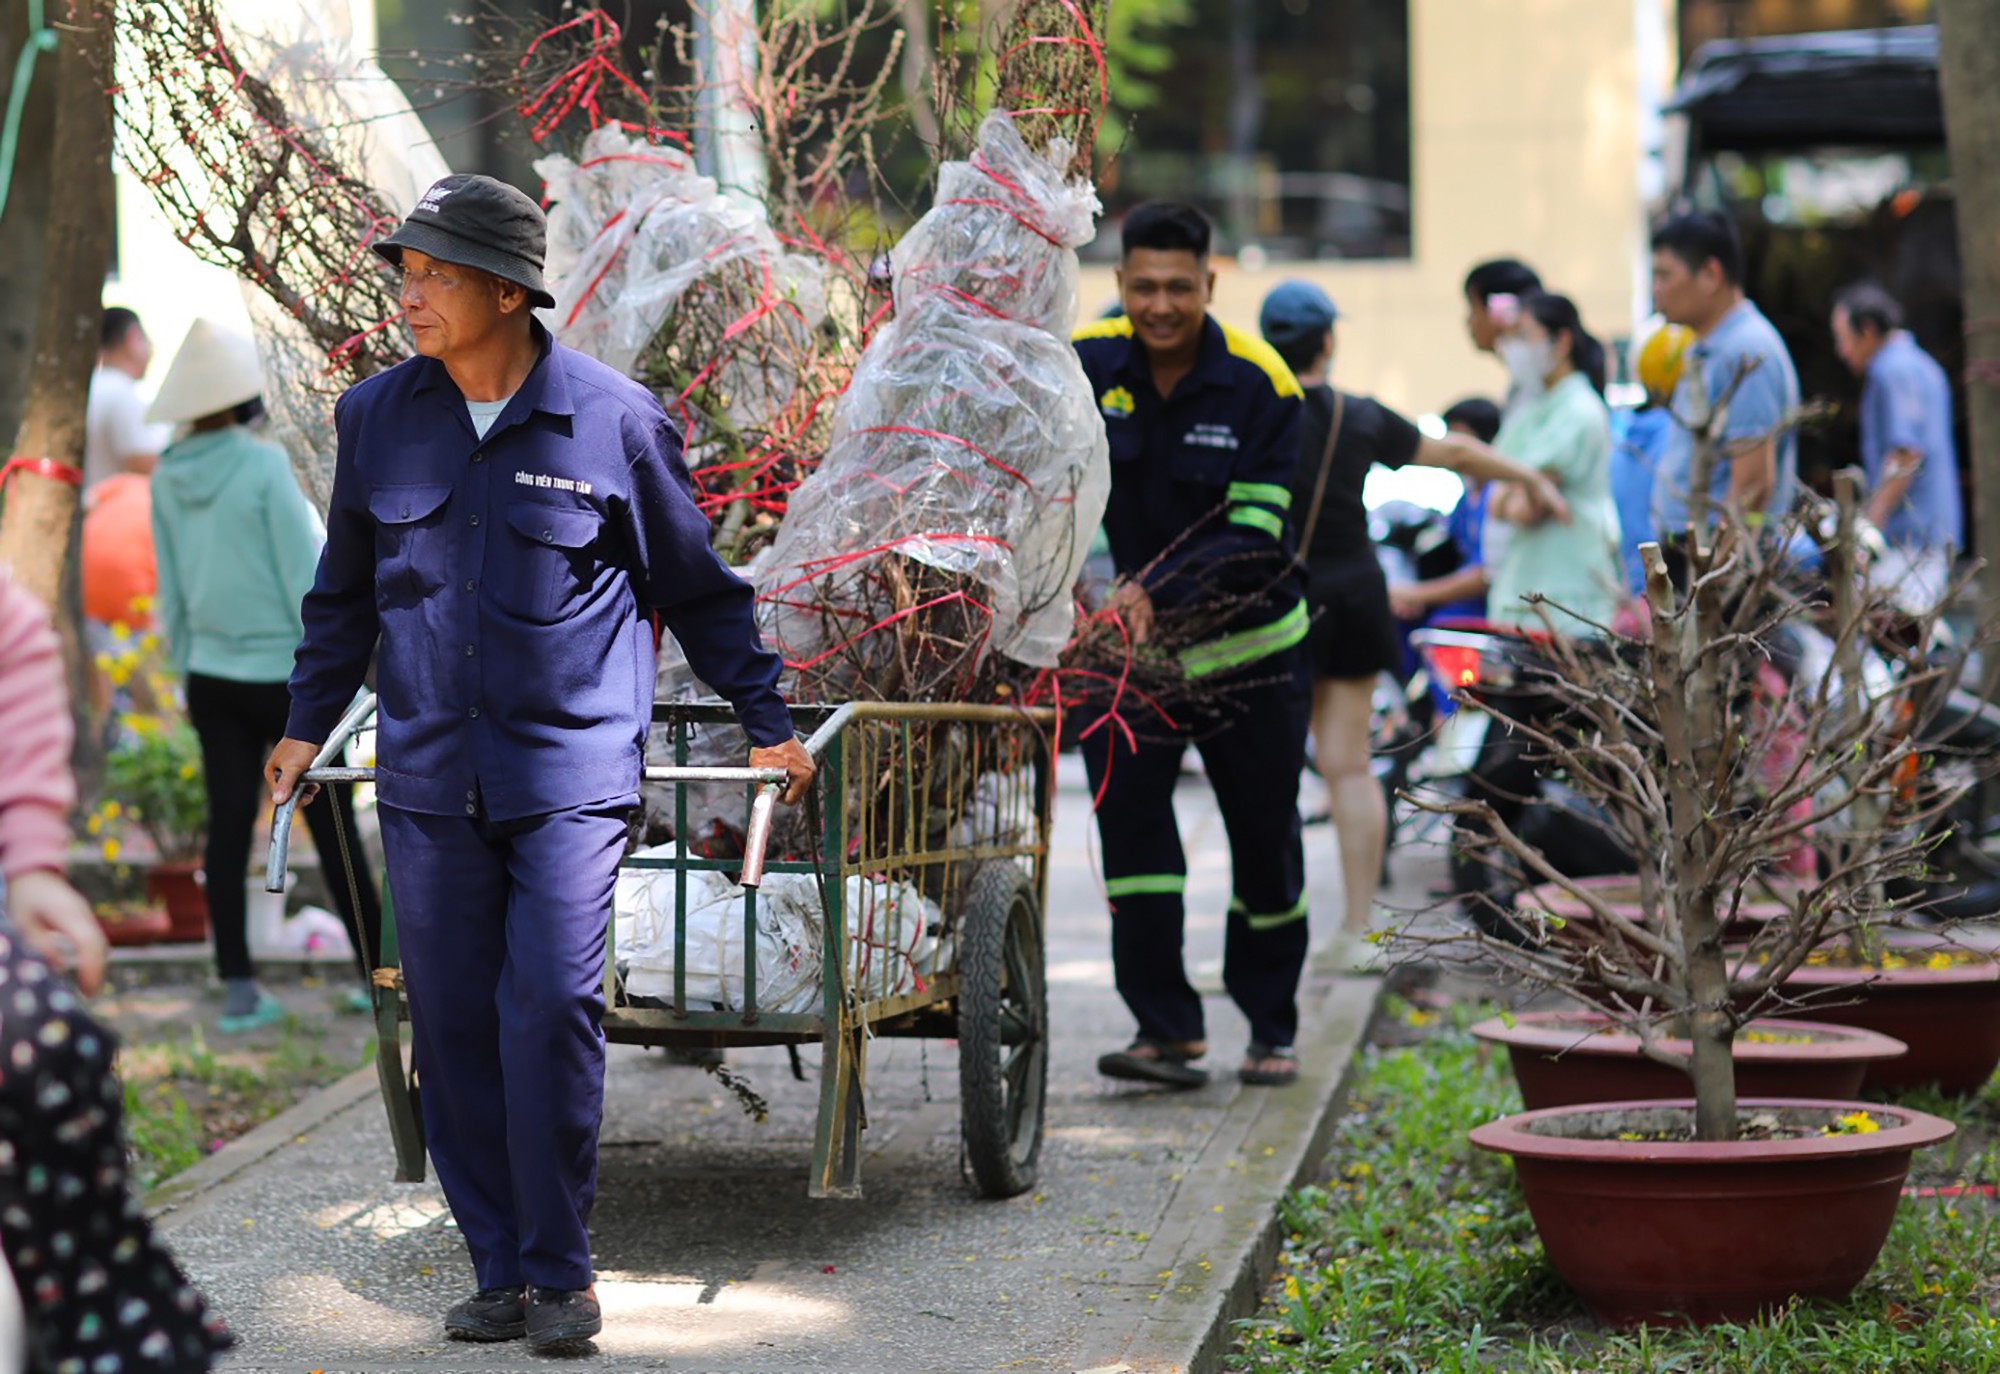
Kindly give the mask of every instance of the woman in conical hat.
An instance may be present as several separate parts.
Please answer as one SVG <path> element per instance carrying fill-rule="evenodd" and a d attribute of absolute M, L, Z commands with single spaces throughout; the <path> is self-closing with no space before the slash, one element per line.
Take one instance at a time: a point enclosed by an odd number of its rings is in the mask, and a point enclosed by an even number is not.
<path fill-rule="evenodd" d="M 282 734 L 289 707 L 287 681 L 302 630 L 300 604 L 312 584 L 325 529 L 298 485 L 285 450 L 259 435 L 264 377 L 253 339 L 208 320 L 196 320 L 174 358 L 147 418 L 183 426 L 182 434 L 164 450 L 153 480 L 153 530 L 159 565 L 158 615 L 173 662 L 184 680 L 189 717 L 200 739 L 210 815 L 204 855 L 210 920 L 225 999 L 220 1028 L 225 1034 L 246 1031 L 282 1018 L 284 1006 L 257 985 L 248 946 L 245 877 L 262 790 L 261 760 Z M 335 812 L 348 837 L 346 851 L 357 865 L 364 864 L 355 835 L 350 787 L 338 787 L 306 813 L 334 897 L 355 939 L 365 984 L 378 944 L 379 906 L 369 874 L 361 867 L 352 888 L 333 868 L 341 852 Z M 356 989 L 349 1002 L 365 1010 L 367 994 Z"/>

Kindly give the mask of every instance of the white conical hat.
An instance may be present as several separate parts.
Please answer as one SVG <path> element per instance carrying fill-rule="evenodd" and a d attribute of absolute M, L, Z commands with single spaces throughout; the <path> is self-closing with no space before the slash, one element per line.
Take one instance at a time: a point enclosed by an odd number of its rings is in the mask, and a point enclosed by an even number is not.
<path fill-rule="evenodd" d="M 150 422 L 181 423 L 224 411 L 261 396 L 264 389 L 264 376 L 253 339 L 205 319 L 197 319 L 190 327 L 145 418 Z"/>

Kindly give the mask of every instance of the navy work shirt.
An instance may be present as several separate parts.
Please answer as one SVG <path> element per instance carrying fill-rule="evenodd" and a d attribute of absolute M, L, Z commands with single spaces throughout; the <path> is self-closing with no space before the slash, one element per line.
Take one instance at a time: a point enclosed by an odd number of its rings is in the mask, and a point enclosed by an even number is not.
<path fill-rule="evenodd" d="M 1089 323 L 1072 336 L 1106 424 L 1113 475 L 1103 524 L 1118 573 L 1142 582 L 1155 606 L 1167 610 L 1212 598 L 1243 599 L 1228 634 L 1182 652 L 1182 664 L 1189 678 L 1238 667 L 1300 644 L 1310 627 L 1301 574 L 1295 566 L 1287 520 L 1298 453 L 1302 390 L 1287 366 L 1266 343 L 1206 317 L 1195 366 L 1164 399 L 1153 382 L 1149 356 L 1125 317 Z"/>
<path fill-rule="evenodd" d="M 558 344 L 535 323 L 540 359 L 482 440 L 475 433 L 464 398 L 440 361 L 417 356 L 352 387 L 336 403 L 337 463 L 327 533 L 291 681 L 290 738 L 324 741 L 359 687 L 379 636 L 377 785 L 382 802 L 411 811 L 513 819 L 636 795 L 655 684 L 655 647 L 641 608 L 659 611 L 699 677 L 734 706 L 753 745 L 769 746 L 794 738 L 790 715 L 776 688 L 782 663 L 760 643 L 753 619 L 753 590 L 711 551 L 709 524 L 694 502 L 677 431 L 652 393 L 601 363 Z"/>

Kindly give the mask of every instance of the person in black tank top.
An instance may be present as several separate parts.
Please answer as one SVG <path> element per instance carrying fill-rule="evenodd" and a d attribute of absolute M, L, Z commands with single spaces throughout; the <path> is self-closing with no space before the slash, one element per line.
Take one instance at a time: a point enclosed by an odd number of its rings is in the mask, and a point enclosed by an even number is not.
<path fill-rule="evenodd" d="M 1372 691 L 1379 673 L 1395 669 L 1401 657 L 1386 582 L 1368 534 L 1363 488 L 1371 467 L 1434 466 L 1490 481 L 1518 484 L 1556 519 L 1567 519 L 1567 508 L 1548 479 L 1463 436 L 1431 440 L 1399 413 L 1369 398 L 1337 392 L 1327 383 L 1335 350 L 1336 307 L 1324 291 L 1306 281 L 1289 281 L 1272 290 L 1260 309 L 1260 331 L 1298 377 L 1306 395 L 1298 466 L 1292 484 L 1291 522 L 1308 578 L 1308 602 L 1313 618 L 1309 647 L 1315 680 L 1312 717 L 1315 763 L 1326 785 L 1341 856 L 1344 894 L 1343 931 L 1352 958 L 1361 962 L 1381 866 L 1387 826 L 1386 801 L 1369 768 Z"/>

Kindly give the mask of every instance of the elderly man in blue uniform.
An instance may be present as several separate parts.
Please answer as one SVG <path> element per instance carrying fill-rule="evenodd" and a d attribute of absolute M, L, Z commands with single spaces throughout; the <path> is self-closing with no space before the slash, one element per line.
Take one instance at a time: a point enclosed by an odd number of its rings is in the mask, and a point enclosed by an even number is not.
<path fill-rule="evenodd" d="M 418 356 L 349 389 L 335 406 L 338 453 L 325 548 L 305 610 L 286 736 L 266 766 L 276 799 L 286 798 L 357 690 L 379 640 L 379 790 L 381 825 L 419 1061 L 430 1155 L 474 1264 L 478 1291 L 446 1314 L 446 1334 L 471 1341 L 519 1339 L 549 1354 L 584 1346 L 601 1327 L 587 1227 L 596 1184 L 604 1063 L 601 990 L 612 890 L 637 794 L 656 666 L 650 613 L 662 617 L 702 679 L 732 703 L 752 743 L 750 763 L 787 770 L 786 801 L 802 798 L 814 771 L 776 687 L 782 664 L 759 643 L 750 588 L 711 553 L 708 524 L 693 501 L 678 434 L 653 395 L 630 379 L 555 342 L 530 311 L 554 303 L 542 280 L 545 218 L 529 196 L 489 178 L 456 174 L 435 184 L 378 252 L 402 271 L 402 298 Z"/>
<path fill-rule="evenodd" d="M 1728 515 L 1750 529 L 1762 528 L 1768 515 L 1783 517 L 1792 505 L 1797 485 L 1796 414 L 1801 392 L 1793 362 L 1777 330 L 1744 293 L 1744 254 L 1734 223 L 1717 212 L 1696 212 L 1667 219 L 1652 235 L 1652 285 L 1655 307 L 1669 322 L 1690 328 L 1696 337 L 1671 403 L 1678 421 L 1667 428 L 1656 470 L 1652 505 L 1653 527 L 1665 541 L 1684 540 L 1690 527 L 1695 446 L 1689 424 L 1701 422 L 1713 407 L 1727 400 L 1727 412 L 1708 492 L 1710 526 Z"/>
<path fill-rule="evenodd" d="M 1861 283 L 1837 297 L 1830 322 L 1839 357 L 1863 382 L 1860 410 L 1860 444 L 1867 489 L 1865 514 L 1883 533 L 1889 549 L 1875 572 L 1875 581 L 1912 611 L 1927 612 L 1941 604 L 1950 587 L 1952 558 L 1963 537 L 1962 505 L 1953 424 L 1952 396 L 1947 374 L 1904 327 L 1900 304 L 1879 286 Z"/>
<path fill-rule="evenodd" d="M 1308 945 L 1297 790 L 1312 691 L 1303 645 L 1310 622 L 1286 524 L 1302 406 L 1298 382 L 1267 343 L 1211 319 L 1210 225 L 1198 210 L 1151 202 L 1131 210 L 1122 224 L 1121 316 L 1082 327 L 1074 338 L 1108 430 L 1113 481 L 1103 524 L 1120 579 L 1111 595 L 1137 645 L 1151 637 L 1155 615 L 1204 606 L 1228 611 L 1225 631 L 1179 652 L 1188 684 L 1223 703 L 1222 722 L 1195 730 L 1147 719 L 1131 741 L 1110 727 L 1091 731 L 1081 744 L 1097 806 L 1118 989 L 1138 1024 L 1132 1045 L 1098 1060 L 1109 1077 L 1191 1087 L 1204 1082 L 1205 1015 L 1183 961 L 1185 859 L 1171 803 L 1186 745 L 1198 747 L 1230 839 L 1234 885 L 1225 938 L 1224 985 L 1249 1022 L 1250 1044 L 1239 1073 L 1246 1083 L 1279 1084 L 1295 1079 L 1296 992 Z"/>

